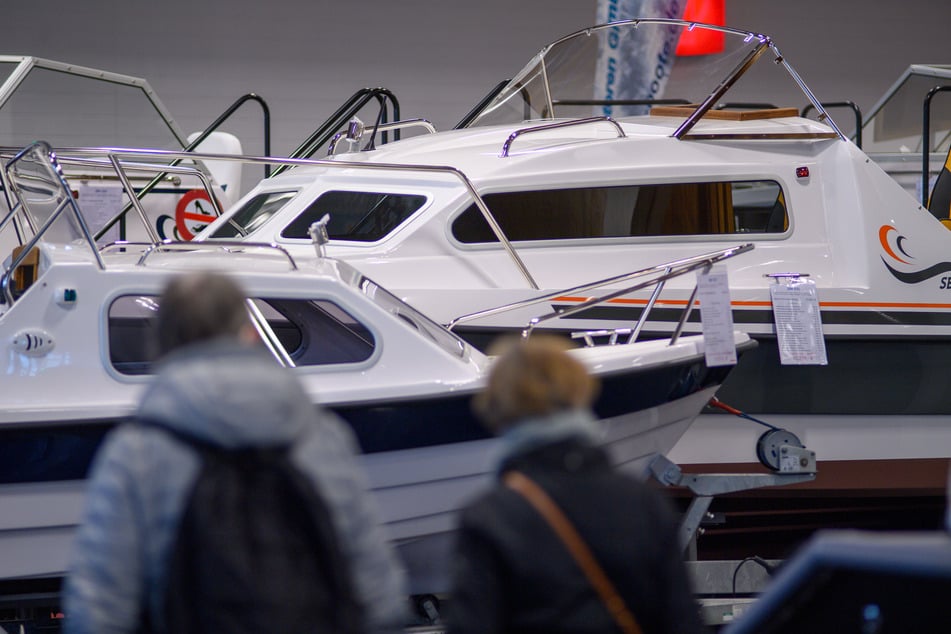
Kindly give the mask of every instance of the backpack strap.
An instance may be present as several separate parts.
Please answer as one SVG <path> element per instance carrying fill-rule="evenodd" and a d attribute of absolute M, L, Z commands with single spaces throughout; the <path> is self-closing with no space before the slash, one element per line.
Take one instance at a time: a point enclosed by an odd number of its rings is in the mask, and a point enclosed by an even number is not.
<path fill-rule="evenodd" d="M 519 471 L 507 471 L 503 478 L 504 484 L 527 500 L 549 524 L 581 569 L 599 596 L 608 611 L 624 634 L 642 634 L 641 627 L 622 599 L 593 554 L 590 548 L 554 500 L 534 481 Z"/>

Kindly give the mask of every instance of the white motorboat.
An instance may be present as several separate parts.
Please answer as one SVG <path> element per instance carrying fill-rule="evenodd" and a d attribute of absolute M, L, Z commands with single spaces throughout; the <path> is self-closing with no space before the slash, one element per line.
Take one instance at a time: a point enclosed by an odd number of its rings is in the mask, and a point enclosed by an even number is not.
<path fill-rule="evenodd" d="M 56 159 L 44 142 L 28 147 L 5 165 L 5 185 L 18 199 L 0 227 L 8 227 L 13 214 L 28 216 L 36 232 L 4 265 L 0 293 L 0 331 L 4 340 L 4 403 L 0 419 L 0 579 L 54 577 L 65 572 L 70 536 L 79 518 L 85 473 L 103 434 L 130 417 L 152 366 L 146 343 L 160 292 L 171 275 L 190 269 L 215 267 L 237 276 L 251 297 L 249 311 L 262 339 L 280 363 L 292 367 L 315 402 L 334 409 L 354 428 L 387 529 L 408 565 L 413 593 L 445 591 L 445 556 L 456 509 L 489 478 L 494 441 L 476 421 L 469 407 L 470 396 L 481 388 L 491 359 L 345 263 L 331 258 L 296 259 L 281 247 L 230 242 L 131 244 L 97 248 Z M 602 394 L 596 406 L 612 458 L 624 468 L 644 472 L 650 458 L 671 448 L 732 368 L 706 366 L 702 336 L 684 336 L 670 340 L 580 347 L 571 351 L 602 380 Z M 664 278 L 703 268 L 751 248 L 746 245 L 655 268 Z M 756 344 L 737 331 L 733 342 L 741 353 Z M 653 273 L 632 276 L 632 283 L 641 283 Z"/>
<path fill-rule="evenodd" d="M 302 257 L 312 250 L 307 229 L 313 221 L 330 212 L 328 251 L 474 342 L 523 325 L 527 314 L 483 312 L 478 320 L 456 320 L 460 316 L 670 259 L 715 249 L 739 238 L 757 245 L 751 256 L 728 263 L 734 322 L 764 345 L 745 357 L 718 394 L 723 401 L 796 434 L 837 469 L 826 469 L 822 485 L 844 497 L 854 497 L 856 481 L 899 498 L 909 493 L 930 495 L 943 486 L 951 453 L 951 393 L 945 388 L 945 359 L 951 350 L 951 232 L 841 132 L 769 36 L 678 21 L 641 19 L 597 26 L 567 36 L 542 49 L 510 82 L 466 119 L 462 128 L 384 143 L 357 122 L 338 138 L 327 161 L 286 169 L 263 181 L 198 238 L 271 241 Z M 790 274 L 816 283 L 828 365 L 784 365 L 780 363 L 769 287 Z M 626 61 L 612 52 L 652 33 L 663 42 L 684 30 L 715 28 L 727 40 L 724 54 L 679 60 L 669 69 L 654 55 L 659 82 L 646 82 L 643 99 L 614 100 L 609 87 L 627 73 Z M 704 414 L 671 455 L 680 463 L 752 463 L 758 427 L 738 418 Z M 730 88 L 756 86 L 763 73 L 781 73 L 797 84 L 822 121 L 803 118 L 796 108 L 764 108 L 729 105 Z M 562 320 L 561 328 L 611 328 L 633 324 L 652 300 L 644 290 Z M 683 278 L 668 284 L 668 299 L 656 303 L 643 330 L 648 333 L 670 332 L 676 313 L 688 302 L 691 284 Z M 588 297 L 583 292 L 549 301 L 554 310 L 577 305 Z M 670 94 L 690 105 L 657 102 Z"/>

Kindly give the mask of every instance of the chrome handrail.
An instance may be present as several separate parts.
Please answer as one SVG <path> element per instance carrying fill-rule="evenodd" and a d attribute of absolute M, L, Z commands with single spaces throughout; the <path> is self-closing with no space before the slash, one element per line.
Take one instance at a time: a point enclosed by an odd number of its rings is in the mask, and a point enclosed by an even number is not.
<path fill-rule="evenodd" d="M 539 324 L 559 318 L 568 317 L 605 302 L 654 285 L 661 285 L 668 280 L 702 268 L 708 270 L 716 263 L 754 249 L 754 243 L 748 243 L 705 255 L 687 259 L 678 263 L 670 263 L 653 267 L 656 270 L 663 267 L 664 273 L 654 278 L 588 300 L 568 308 L 558 309 L 544 315 L 532 319 L 522 332 L 522 337 L 526 339 Z M 675 329 L 670 338 L 670 345 L 676 343 L 693 308 L 698 289 L 695 285 Z M 634 343 L 639 332 L 639 327 L 629 338 L 628 343 Z M 646 306 L 639 322 L 646 321 L 648 308 Z"/>
<path fill-rule="evenodd" d="M 152 245 L 143 252 L 136 264 L 138 266 L 145 266 L 149 258 L 155 254 L 164 251 L 223 251 L 231 253 L 237 253 L 256 248 L 273 250 L 286 257 L 290 265 L 290 270 L 298 270 L 298 266 L 292 255 L 283 246 L 273 243 L 254 242 L 216 241 L 209 240 L 200 242 L 192 241 L 178 241 L 166 240 Z"/>
<path fill-rule="evenodd" d="M 3 190 L 7 213 L 0 222 L 0 235 L 9 223 L 13 223 L 17 244 L 23 245 L 23 235 L 20 227 L 17 222 L 17 212 L 20 204 L 18 199 L 15 200 L 11 198 L 11 193 L 12 189 L 7 179 L 5 169 L 0 169 L 0 186 Z M 29 224 L 29 217 L 24 220 Z"/>
<path fill-rule="evenodd" d="M 628 343 L 632 343 L 637 339 L 650 311 L 666 281 L 701 268 L 708 268 L 714 264 L 754 249 L 753 242 L 740 245 L 652 266 L 632 272 L 545 294 L 541 296 L 467 314 L 454 319 L 446 326 L 449 331 L 460 324 L 550 301 L 561 296 L 587 292 L 595 289 L 636 279 L 650 278 L 632 285 L 613 290 L 603 295 L 591 298 L 579 304 L 567 308 L 557 309 L 552 312 L 531 319 L 521 335 L 526 338 L 540 324 L 554 319 L 567 317 L 597 305 L 651 286 L 656 287 L 636 326 L 625 334 L 629 334 Z M 676 341 L 692 309 L 696 292 L 696 286 L 670 342 Z"/>
<path fill-rule="evenodd" d="M 626 135 L 623 129 L 617 121 L 608 116 L 597 116 L 545 124 L 519 129 L 512 132 L 503 144 L 499 157 L 504 158 L 508 157 L 510 148 L 513 142 L 520 136 L 527 134 L 546 131 L 555 129 L 600 123 L 609 123 L 614 126 L 618 134 L 618 138 L 624 138 Z"/>
<path fill-rule="evenodd" d="M 152 157 L 167 159 L 179 158 L 193 160 L 240 162 L 254 164 L 270 164 L 285 167 L 322 167 L 336 169 L 345 169 L 434 173 L 446 174 L 459 180 L 482 215 L 507 254 L 531 288 L 537 290 L 538 285 L 484 201 L 467 175 L 460 169 L 454 166 L 383 163 L 371 163 L 325 159 L 302 159 L 207 153 L 200 153 L 138 148 L 125 148 L 102 147 L 98 148 L 59 148 L 59 152 L 68 155 L 116 156 L 119 160 L 116 169 L 122 169 L 123 158 Z"/>
<path fill-rule="evenodd" d="M 100 253 L 104 253 L 137 247 L 144 251 L 154 246 L 153 242 L 118 240 L 120 241 L 111 242 L 100 247 Z"/>
<path fill-rule="evenodd" d="M 57 204 L 56 208 L 36 230 L 33 236 L 12 260 L 10 266 L 4 270 L 0 280 L 0 292 L 5 300 L 12 304 L 15 300 L 10 289 L 10 276 L 29 254 L 52 224 L 63 214 L 66 209 L 70 208 L 83 236 L 90 246 L 99 269 L 105 269 L 105 265 L 79 208 L 64 178 L 61 167 L 53 150 L 46 141 L 37 141 L 25 148 L 4 165 L 5 183 L 10 186 L 11 192 L 18 200 L 11 214 L 17 209 L 30 210 L 20 192 L 20 183 L 11 174 L 15 165 L 29 156 L 39 164 L 49 168 L 48 176 L 52 177 L 52 183 L 60 188 L 60 200 Z M 4 226 L 8 219 L 4 218 Z"/>
<path fill-rule="evenodd" d="M 378 132 L 386 132 L 396 130 L 402 130 L 417 127 L 421 127 L 427 130 L 427 133 L 432 134 L 437 132 L 436 128 L 429 120 L 422 118 L 417 118 L 385 123 L 380 123 L 370 128 L 370 136 L 372 137 Z M 349 138 L 350 131 L 348 126 L 348 130 L 338 132 L 332 138 L 328 145 L 327 156 L 333 156 L 336 148 L 336 145 L 340 139 L 345 137 Z M 361 137 L 367 133 L 363 130 Z M 359 138 L 351 140 L 359 141 Z"/>
<path fill-rule="evenodd" d="M 158 243 L 161 239 L 148 221 L 142 202 L 143 196 L 136 195 L 132 182 L 133 178 L 126 171 L 158 172 L 160 176 L 175 175 L 189 176 L 197 179 L 208 194 L 215 216 L 221 215 L 222 211 L 220 204 L 213 190 L 213 183 L 209 176 L 197 166 L 156 164 L 152 163 L 137 163 L 129 161 L 121 161 L 105 148 L 65 148 L 57 151 L 57 161 L 63 165 L 108 169 L 114 172 L 115 176 L 92 174 L 70 177 L 79 180 L 88 180 L 106 178 L 114 178 L 120 182 L 128 195 L 131 203 L 151 240 Z M 127 211 L 123 209 L 105 223 L 103 231 L 117 222 Z M 15 151 L 10 148 L 0 148 L 0 156 L 15 155 Z M 0 232 L 5 226 L 5 222 L 0 221 Z M 71 152 L 66 156 L 61 152 Z M 154 176 L 149 182 L 154 182 Z M 31 223 L 31 230 L 35 231 Z"/>

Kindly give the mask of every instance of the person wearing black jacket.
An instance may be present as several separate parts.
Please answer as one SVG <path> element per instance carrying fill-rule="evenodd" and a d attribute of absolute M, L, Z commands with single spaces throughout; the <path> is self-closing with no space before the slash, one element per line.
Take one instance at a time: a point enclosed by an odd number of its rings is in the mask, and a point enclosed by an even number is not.
<path fill-rule="evenodd" d="M 687 634 L 704 631 L 691 591 L 679 544 L 677 519 L 667 499 L 641 481 L 616 470 L 597 441 L 597 428 L 590 407 L 598 387 L 582 365 L 566 352 L 564 343 L 548 338 L 535 338 L 516 343 L 496 360 L 486 389 L 474 403 L 486 425 L 500 436 L 502 447 L 498 465 L 498 481 L 461 511 L 453 563 L 453 586 L 448 607 L 449 634 L 536 633 L 540 634 L 629 632 Z M 515 471 L 540 487 L 568 519 L 615 590 L 635 625 L 623 629 L 566 545 L 546 518 L 523 496 L 504 482 Z"/>

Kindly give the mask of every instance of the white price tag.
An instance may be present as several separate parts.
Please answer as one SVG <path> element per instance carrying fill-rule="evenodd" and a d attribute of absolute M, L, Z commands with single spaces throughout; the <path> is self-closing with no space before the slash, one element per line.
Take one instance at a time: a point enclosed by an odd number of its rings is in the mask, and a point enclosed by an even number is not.
<path fill-rule="evenodd" d="M 94 234 L 99 230 L 121 210 L 123 198 L 123 188 L 116 184 L 90 183 L 84 182 L 79 185 L 77 201 L 84 218 Z M 99 240 L 101 244 L 115 241 L 119 239 L 118 222 Z"/>
<path fill-rule="evenodd" d="M 715 266 L 708 272 L 698 271 L 697 278 L 698 294 L 703 332 L 706 364 L 712 366 L 736 365 L 737 360 L 727 272 L 725 267 Z"/>
<path fill-rule="evenodd" d="M 788 282 L 772 284 L 770 292 L 776 329 L 781 365 L 828 365 L 816 287 L 814 281 L 797 278 Z"/>

